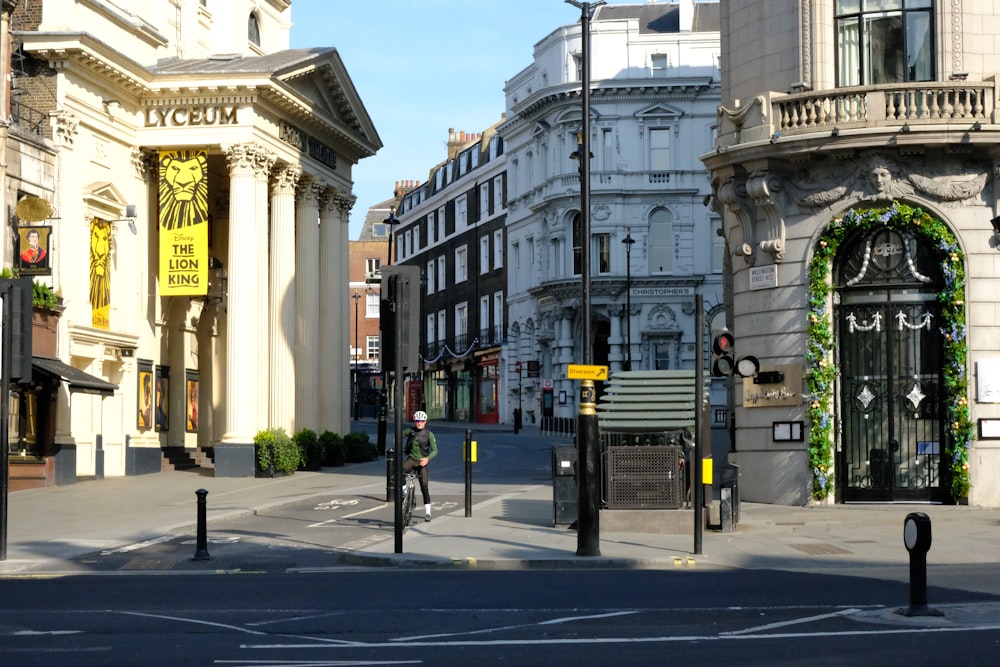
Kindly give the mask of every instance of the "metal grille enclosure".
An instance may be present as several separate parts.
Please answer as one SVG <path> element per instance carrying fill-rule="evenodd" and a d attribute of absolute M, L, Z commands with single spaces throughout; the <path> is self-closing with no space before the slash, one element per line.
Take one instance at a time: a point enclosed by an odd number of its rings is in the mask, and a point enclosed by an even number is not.
<path fill-rule="evenodd" d="M 607 451 L 607 508 L 612 509 L 679 509 L 684 499 L 683 480 L 683 450 L 676 446 L 608 446 Z"/>

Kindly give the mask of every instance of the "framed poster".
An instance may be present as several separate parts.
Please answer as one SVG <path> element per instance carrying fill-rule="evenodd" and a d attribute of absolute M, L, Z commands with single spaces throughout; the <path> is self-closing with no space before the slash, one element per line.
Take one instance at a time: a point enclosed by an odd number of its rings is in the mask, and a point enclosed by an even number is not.
<path fill-rule="evenodd" d="M 137 388 L 138 404 L 137 427 L 140 430 L 148 430 L 153 428 L 153 381 L 154 383 L 152 363 L 139 361 L 138 364 L 138 379 Z"/>
<path fill-rule="evenodd" d="M 186 432 L 198 432 L 198 413 L 199 379 L 197 371 L 192 371 L 188 370 L 186 373 Z"/>
<path fill-rule="evenodd" d="M 156 431 L 165 431 L 169 430 L 169 367 L 163 366 L 157 366 L 155 377 L 155 427 Z"/>

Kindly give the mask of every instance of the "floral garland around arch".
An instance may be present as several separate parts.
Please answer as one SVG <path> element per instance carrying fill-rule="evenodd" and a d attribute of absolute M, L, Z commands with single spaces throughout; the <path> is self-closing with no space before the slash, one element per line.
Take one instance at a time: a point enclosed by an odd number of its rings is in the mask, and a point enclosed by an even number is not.
<path fill-rule="evenodd" d="M 808 444 L 809 463 L 813 476 L 812 497 L 818 500 L 825 499 L 833 489 L 833 414 L 836 368 L 833 359 L 833 345 L 830 273 L 833 259 L 841 242 L 850 234 L 857 231 L 866 232 L 880 226 L 898 230 L 907 229 L 928 239 L 937 248 L 944 284 L 938 296 L 943 324 L 940 329 L 944 339 L 944 375 L 947 428 L 950 437 L 944 451 L 951 478 L 950 493 L 953 501 L 968 495 L 970 485 L 968 460 L 973 434 L 968 402 L 967 353 L 964 255 L 955 237 L 944 223 L 923 211 L 894 201 L 888 208 L 848 211 L 842 218 L 833 220 L 818 241 L 809 266 L 806 384 L 809 402 L 807 413 L 810 425 Z"/>

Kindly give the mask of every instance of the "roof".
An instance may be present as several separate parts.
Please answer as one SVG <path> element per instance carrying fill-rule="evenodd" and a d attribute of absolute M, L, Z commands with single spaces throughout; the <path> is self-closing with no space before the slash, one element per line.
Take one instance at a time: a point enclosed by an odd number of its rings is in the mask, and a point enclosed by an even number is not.
<path fill-rule="evenodd" d="M 222 54 L 200 59 L 191 59 L 169 58 L 158 61 L 149 71 L 159 74 L 204 74 L 227 73 L 238 74 L 261 73 L 279 73 L 284 70 L 336 51 L 335 47 L 317 47 L 286 50 L 261 56 L 245 57 L 238 54 Z"/>
<path fill-rule="evenodd" d="M 680 8 L 678 3 L 671 3 L 655 3 L 620 5 L 606 5 L 600 6 L 594 16 L 593 21 L 608 20 L 618 20 L 632 18 L 639 19 L 639 34 L 660 33 L 680 33 Z M 720 28 L 720 2 L 695 2 L 692 32 L 718 32 Z"/>
<path fill-rule="evenodd" d="M 67 382 L 70 390 L 85 393 L 104 395 L 112 395 L 119 386 L 106 381 L 67 364 L 55 358 L 32 356 L 33 368 L 60 380 Z"/>

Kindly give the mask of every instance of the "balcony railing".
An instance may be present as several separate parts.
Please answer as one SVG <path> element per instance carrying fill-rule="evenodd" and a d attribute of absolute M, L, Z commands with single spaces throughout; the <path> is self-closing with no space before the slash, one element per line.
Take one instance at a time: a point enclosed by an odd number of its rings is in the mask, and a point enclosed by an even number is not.
<path fill-rule="evenodd" d="M 743 143 L 773 139 L 777 135 L 783 136 L 848 129 L 889 127 L 898 129 L 905 125 L 913 128 L 922 125 L 955 125 L 973 127 L 975 123 L 995 123 L 996 99 L 997 90 L 994 81 L 956 81 L 952 82 L 913 82 L 849 87 L 790 94 L 767 92 L 735 110 L 723 109 L 719 138 L 720 150 Z"/>
<path fill-rule="evenodd" d="M 11 100 L 11 122 L 13 126 L 19 128 L 24 131 L 39 137 L 44 137 L 44 124 L 48 114 L 44 113 L 23 104 L 16 100 Z"/>

